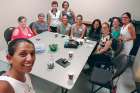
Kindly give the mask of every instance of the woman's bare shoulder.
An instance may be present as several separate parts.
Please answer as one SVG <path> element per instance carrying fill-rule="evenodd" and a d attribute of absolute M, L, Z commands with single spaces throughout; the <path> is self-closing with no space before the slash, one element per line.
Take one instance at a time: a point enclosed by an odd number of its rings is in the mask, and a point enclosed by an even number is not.
<path fill-rule="evenodd" d="M 0 93 L 14 93 L 14 91 L 11 85 L 6 81 L 0 80 Z"/>

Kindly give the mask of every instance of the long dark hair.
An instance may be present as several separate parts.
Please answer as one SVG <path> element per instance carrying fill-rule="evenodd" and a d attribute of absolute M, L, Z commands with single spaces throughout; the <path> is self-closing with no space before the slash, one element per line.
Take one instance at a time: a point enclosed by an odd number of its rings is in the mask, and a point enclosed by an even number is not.
<path fill-rule="evenodd" d="M 64 8 L 64 4 L 67 3 L 69 8 L 69 2 L 67 1 L 63 1 L 62 6 L 62 8 Z"/>
<path fill-rule="evenodd" d="M 100 33 L 101 29 L 101 21 L 99 19 L 96 19 L 92 22 L 91 27 L 91 31 L 90 32 L 94 31 L 95 29 L 93 26 L 97 20 L 98 24 L 99 22 L 99 27 L 97 28 L 97 32 L 95 33 Z"/>
<path fill-rule="evenodd" d="M 131 15 L 131 13 L 127 12 L 126 12 L 122 14 L 122 16 L 125 15 L 127 15 L 130 20 L 130 22 L 132 22 Z"/>
<path fill-rule="evenodd" d="M 19 16 L 17 20 L 19 21 L 17 22 L 21 22 L 23 20 L 21 19 L 25 19 L 27 18 L 23 16 Z"/>

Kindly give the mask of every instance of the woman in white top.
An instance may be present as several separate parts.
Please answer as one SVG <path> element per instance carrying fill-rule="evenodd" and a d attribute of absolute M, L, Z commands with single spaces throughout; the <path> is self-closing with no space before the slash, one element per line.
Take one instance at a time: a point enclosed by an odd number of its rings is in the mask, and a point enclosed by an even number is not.
<path fill-rule="evenodd" d="M 52 1 L 51 6 L 52 8 L 49 12 L 47 16 L 48 26 L 50 26 L 50 31 L 55 32 L 57 32 L 57 27 L 60 23 L 60 20 L 61 14 L 60 10 L 56 9 L 58 8 L 58 2 L 56 1 Z"/>
<path fill-rule="evenodd" d="M 121 42 L 124 42 L 124 50 L 123 48 L 122 53 L 127 54 L 125 55 L 129 55 L 130 52 L 133 46 L 133 42 L 136 38 L 135 28 L 134 27 L 132 23 L 131 22 L 131 14 L 127 12 L 125 13 L 123 13 L 122 16 L 122 22 L 123 26 L 122 26 L 120 34 L 121 34 L 119 38 L 119 39 L 123 41 Z"/>
<path fill-rule="evenodd" d="M 30 77 L 28 73 L 32 70 L 32 67 L 34 63 L 35 59 L 35 48 L 32 42 L 26 39 L 16 39 L 12 41 L 11 41 L 8 46 L 8 51 L 7 58 L 10 64 L 11 64 L 11 68 L 5 73 L 1 76 L 0 77 L 0 93 L 35 93 L 35 92 L 32 85 Z"/>
<path fill-rule="evenodd" d="M 69 2 L 67 1 L 63 1 L 62 6 L 63 9 L 61 15 L 64 16 L 62 15 L 67 15 L 68 19 L 68 23 L 72 24 L 71 25 L 75 23 L 75 16 L 74 12 L 70 9 L 69 8 Z"/>

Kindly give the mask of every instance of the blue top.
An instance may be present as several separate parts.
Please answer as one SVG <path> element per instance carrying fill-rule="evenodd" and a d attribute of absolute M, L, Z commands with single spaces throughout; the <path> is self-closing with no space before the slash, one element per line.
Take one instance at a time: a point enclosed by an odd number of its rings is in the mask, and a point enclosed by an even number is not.
<path fill-rule="evenodd" d="M 37 33 L 39 34 L 45 31 L 48 31 L 48 26 L 46 22 L 42 23 L 41 23 L 37 21 L 38 22 L 34 22 L 32 28 L 36 29 Z"/>
<path fill-rule="evenodd" d="M 63 23 L 59 24 L 57 28 L 57 32 L 64 35 L 69 35 L 71 30 L 71 25 L 68 23 L 66 27 L 65 27 Z"/>
<path fill-rule="evenodd" d="M 120 29 L 121 31 L 120 26 L 118 30 L 115 30 L 113 26 L 111 30 L 112 31 L 111 35 L 112 33 L 112 38 L 116 39 L 117 41 L 120 35 Z"/>

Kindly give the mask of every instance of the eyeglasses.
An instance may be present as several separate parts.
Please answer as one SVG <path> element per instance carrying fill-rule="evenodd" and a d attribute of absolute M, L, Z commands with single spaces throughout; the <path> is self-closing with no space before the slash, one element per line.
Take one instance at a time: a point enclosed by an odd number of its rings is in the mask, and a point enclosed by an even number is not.
<path fill-rule="evenodd" d="M 78 18 L 76 19 L 81 21 L 83 19 L 80 18 Z"/>
<path fill-rule="evenodd" d="M 46 16 L 38 16 L 39 18 L 42 17 L 44 18 Z"/>
<path fill-rule="evenodd" d="M 108 27 L 106 26 L 102 26 L 102 29 L 108 29 Z"/>
<path fill-rule="evenodd" d="M 129 17 L 122 17 L 122 19 L 127 19 Z"/>

